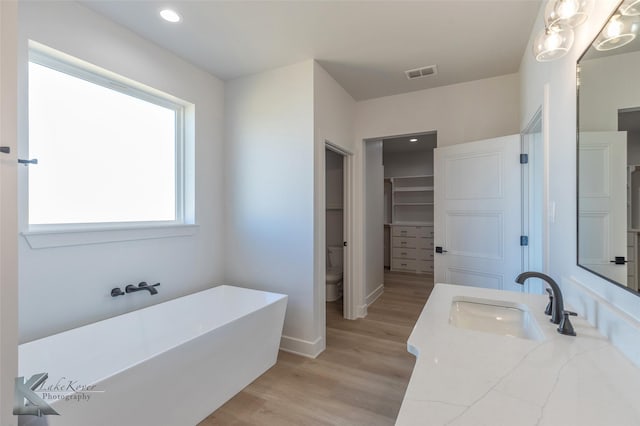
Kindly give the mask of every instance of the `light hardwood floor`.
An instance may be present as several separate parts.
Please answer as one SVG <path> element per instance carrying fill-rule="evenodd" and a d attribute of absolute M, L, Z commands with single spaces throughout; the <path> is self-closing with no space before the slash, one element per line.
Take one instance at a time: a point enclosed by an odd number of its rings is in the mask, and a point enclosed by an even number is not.
<path fill-rule="evenodd" d="M 227 425 L 233 426 L 340 425 L 393 425 L 401 404 L 416 359 L 406 351 L 406 341 L 433 287 L 432 276 L 387 272 L 385 274 L 385 289 L 383 295 L 370 307 L 366 318 L 353 321 L 342 319 L 342 305 L 338 303 L 327 303 L 327 348 L 317 359 L 310 359 L 280 351 L 277 364 L 202 422 L 198 426 Z"/>

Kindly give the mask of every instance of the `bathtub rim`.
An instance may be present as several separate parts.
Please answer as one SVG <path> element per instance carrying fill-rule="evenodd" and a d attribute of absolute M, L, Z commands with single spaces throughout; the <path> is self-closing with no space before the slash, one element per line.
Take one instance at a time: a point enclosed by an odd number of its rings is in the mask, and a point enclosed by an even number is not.
<path fill-rule="evenodd" d="M 238 286 L 223 284 L 171 299 L 152 305 L 82 325 L 47 336 L 24 343 L 20 344 L 18 348 L 19 377 L 26 377 L 30 375 L 39 373 L 41 371 L 34 371 L 24 374 L 20 369 L 20 350 L 23 346 L 27 347 L 48 339 L 53 339 L 57 336 L 77 330 L 84 327 L 90 327 L 95 324 L 108 321 L 114 318 L 138 315 L 140 312 L 156 310 L 159 305 L 168 304 L 176 300 L 195 297 L 204 292 L 208 292 L 216 289 L 233 288 L 258 293 L 268 294 L 275 297 L 268 301 L 266 301 L 257 308 L 248 312 L 243 315 L 237 315 L 213 328 L 209 328 L 198 334 L 185 338 L 154 353 L 137 360 L 122 368 L 112 370 L 108 375 L 93 379 L 81 384 L 88 386 L 98 385 L 106 380 L 110 378 L 151 360 L 188 343 L 204 337 L 223 327 L 228 326 L 250 315 L 255 312 L 262 310 L 279 303 L 285 303 L 285 316 L 286 314 L 286 305 L 288 302 L 288 295 Z M 60 393 L 61 397 L 65 397 L 75 394 L 82 393 L 82 390 L 65 393 Z M 48 404 L 53 405 L 60 400 L 48 400 Z"/>

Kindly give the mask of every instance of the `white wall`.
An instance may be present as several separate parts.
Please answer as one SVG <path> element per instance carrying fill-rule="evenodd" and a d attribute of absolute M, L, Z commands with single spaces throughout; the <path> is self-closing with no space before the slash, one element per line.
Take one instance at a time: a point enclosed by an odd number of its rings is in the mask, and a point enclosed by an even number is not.
<path fill-rule="evenodd" d="M 592 292 L 636 319 L 640 319 L 640 298 L 578 267 L 576 263 L 576 82 L 575 74 L 577 59 L 592 41 L 617 5 L 618 0 L 602 0 L 595 3 L 594 9 L 586 23 L 576 29 L 574 46 L 566 57 L 552 62 L 537 63 L 531 53 L 531 39 L 521 61 L 521 110 L 520 127 L 524 129 L 539 108 L 545 103 L 543 134 L 548 136 L 549 199 L 551 205 L 555 204 L 555 218 L 550 218 L 549 272 L 567 291 L 567 301 L 582 314 L 586 313 L 585 305 L 580 301 L 580 295 L 572 290 L 573 286 L 567 283 L 576 282 L 584 286 L 580 293 Z M 531 35 L 532 39 L 543 28 L 542 9 Z M 610 337 L 615 328 L 610 328 L 606 332 Z"/>
<path fill-rule="evenodd" d="M 392 136 L 422 133 L 429 131 L 437 131 L 438 139 L 438 146 L 443 146 L 518 133 L 519 129 L 519 74 L 512 74 L 492 78 L 357 102 L 355 115 L 354 202 L 354 213 L 356 218 L 366 218 L 365 194 L 367 190 L 365 170 L 365 139 L 377 139 Z M 367 250 L 365 239 L 365 221 L 355 228 L 354 245 L 362 254 Z M 357 264 L 359 277 L 364 277 L 370 266 L 363 256 Z M 357 283 L 363 289 L 360 301 L 365 306 L 365 282 Z"/>
<path fill-rule="evenodd" d="M 313 87 L 314 153 L 314 191 L 315 195 L 314 240 L 315 323 L 316 335 L 320 336 L 322 342 L 315 353 L 305 352 L 313 356 L 325 348 L 326 332 L 326 308 L 325 304 L 326 292 L 326 255 L 325 226 L 326 222 L 325 197 L 325 145 L 329 143 L 346 154 L 346 167 L 348 175 L 344 183 L 344 188 L 348 195 L 353 192 L 353 155 L 354 149 L 353 126 L 356 101 L 314 60 L 313 65 Z M 354 281 L 353 266 L 362 258 L 361 248 L 352 245 L 353 233 L 356 229 L 350 222 L 344 230 L 343 239 L 349 243 L 344 252 L 344 282 L 350 284 L 343 287 L 343 299 L 345 303 L 345 315 L 349 318 L 354 318 L 358 315 L 353 313 L 349 305 L 353 299 L 362 300 L 362 294 L 353 295 L 358 285 Z M 346 203 L 343 213 L 348 216 L 352 208 L 351 203 Z"/>
<path fill-rule="evenodd" d="M 367 183 L 365 198 L 365 237 L 364 241 L 366 257 L 365 276 L 365 302 L 368 307 L 382 292 L 384 281 L 384 181 L 385 168 L 383 166 L 383 140 L 366 141 L 366 148 L 365 179 Z"/>
<path fill-rule="evenodd" d="M 384 177 L 408 176 L 429 175 L 433 174 L 433 150 L 428 151 L 410 152 L 385 153 L 383 157 L 384 169 Z"/>
<path fill-rule="evenodd" d="M 356 111 L 356 136 L 358 140 L 423 132 L 437 129 L 438 147 L 518 133 L 519 111 L 519 74 L 511 74 L 492 78 L 380 98 L 359 102 Z"/>
<path fill-rule="evenodd" d="M 31 250 L 23 237 L 19 238 L 20 305 L 20 338 L 23 342 L 153 304 L 223 283 L 222 220 L 222 141 L 223 85 L 220 80 L 82 6 L 72 2 L 19 2 L 19 101 L 21 154 L 27 156 L 27 40 L 31 39 L 195 104 L 196 123 L 195 132 L 195 219 L 200 228 L 193 236 Z M 140 281 L 161 282 L 158 295 L 152 297 L 146 292 L 115 298 L 110 297 L 111 288 Z M 22 201 L 20 205 L 21 230 L 25 230 L 26 206 L 24 184 L 21 190 Z M 25 183 L 26 168 L 21 168 L 21 184 Z"/>
<path fill-rule="evenodd" d="M 313 75 L 314 79 L 314 124 L 317 142 L 324 146 L 326 140 L 348 152 L 352 152 L 356 149 L 353 137 L 354 116 L 356 108 L 356 102 L 333 78 L 330 74 L 314 61 Z"/>
<path fill-rule="evenodd" d="M 322 344 L 315 322 L 314 271 L 314 180 L 313 61 L 305 62 L 230 81 L 226 83 L 225 96 L 226 145 L 225 150 L 226 221 L 225 246 L 227 254 L 227 281 L 231 284 L 288 294 L 289 298 L 284 326 L 282 344 L 285 349 L 298 352 L 304 352 Z"/>
<path fill-rule="evenodd" d="M 0 425 L 15 426 L 18 419 L 12 414 L 13 404 L 14 381 L 18 371 L 18 282 L 17 259 L 17 208 L 17 159 L 17 113 L 16 109 L 17 99 L 17 2 L 0 2 L 0 137 L 1 145 L 10 148 L 11 154 L 0 154 L 0 364 Z"/>

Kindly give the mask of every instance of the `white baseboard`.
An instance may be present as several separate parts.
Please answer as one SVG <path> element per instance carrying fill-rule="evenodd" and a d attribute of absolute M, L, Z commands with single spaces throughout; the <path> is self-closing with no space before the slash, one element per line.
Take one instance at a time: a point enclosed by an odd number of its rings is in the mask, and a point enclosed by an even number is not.
<path fill-rule="evenodd" d="M 365 304 L 363 305 L 357 306 L 356 310 L 357 310 L 355 319 L 361 318 L 365 318 L 367 316 L 368 312 L 367 305 Z"/>
<path fill-rule="evenodd" d="M 366 297 L 366 305 L 369 306 L 373 303 L 383 294 L 384 288 L 384 284 L 380 284 L 375 290 L 368 295 Z"/>
<path fill-rule="evenodd" d="M 309 341 L 283 335 L 281 336 L 280 350 L 309 358 L 315 358 L 325 350 L 325 343 L 322 337 L 319 337 L 313 341 Z"/>

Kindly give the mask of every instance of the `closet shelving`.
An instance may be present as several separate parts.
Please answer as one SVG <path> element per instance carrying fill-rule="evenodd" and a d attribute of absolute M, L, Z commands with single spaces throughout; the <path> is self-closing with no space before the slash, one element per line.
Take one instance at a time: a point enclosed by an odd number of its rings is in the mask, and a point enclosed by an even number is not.
<path fill-rule="evenodd" d="M 419 175 L 415 176 L 390 177 L 392 191 L 391 204 L 391 223 L 418 224 L 433 224 L 433 218 L 434 193 L 433 180 L 433 175 Z"/>
<path fill-rule="evenodd" d="M 397 176 L 388 178 L 389 198 L 385 208 L 389 210 L 390 217 L 385 216 L 390 222 L 390 270 L 420 273 L 433 273 L 433 241 L 434 231 L 433 227 L 434 213 L 434 188 L 433 175 L 418 175 L 416 176 Z"/>

